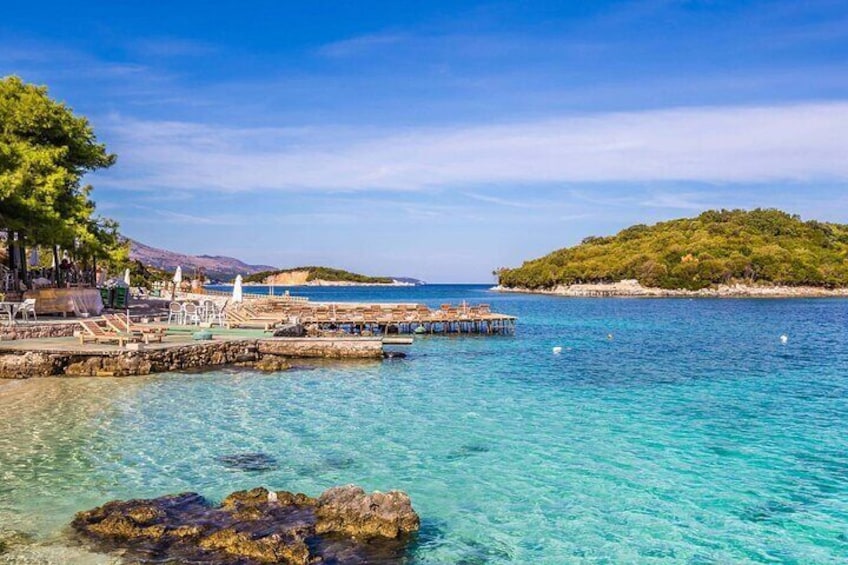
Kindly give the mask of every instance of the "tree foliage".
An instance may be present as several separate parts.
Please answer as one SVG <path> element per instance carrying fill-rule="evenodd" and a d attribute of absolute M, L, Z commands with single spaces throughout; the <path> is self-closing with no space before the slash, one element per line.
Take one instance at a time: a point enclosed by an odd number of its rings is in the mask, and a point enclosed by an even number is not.
<path fill-rule="evenodd" d="M 499 283 L 505 286 L 536 289 L 580 283 L 616 282 L 625 279 L 636 279 L 644 286 L 672 289 L 698 289 L 721 283 L 776 284 L 793 286 L 848 287 L 848 225 L 802 220 L 797 216 L 773 209 L 757 209 L 752 211 L 736 210 L 707 211 L 695 218 L 678 219 L 650 226 L 636 225 L 623 230 L 614 236 L 585 238 L 578 246 L 558 250 L 541 258 L 525 262 L 520 268 L 499 270 Z"/>
<path fill-rule="evenodd" d="M 26 84 L 19 77 L 0 78 L 0 229 L 19 233 L 30 244 L 56 245 L 78 249 L 81 254 L 104 257 L 122 253 L 122 244 L 117 234 L 117 223 L 95 215 L 95 206 L 90 197 L 92 186 L 82 184 L 84 174 L 113 165 L 117 157 L 107 152 L 104 145 L 99 143 L 87 119 L 76 115 L 65 104 L 51 100 L 45 87 Z"/>

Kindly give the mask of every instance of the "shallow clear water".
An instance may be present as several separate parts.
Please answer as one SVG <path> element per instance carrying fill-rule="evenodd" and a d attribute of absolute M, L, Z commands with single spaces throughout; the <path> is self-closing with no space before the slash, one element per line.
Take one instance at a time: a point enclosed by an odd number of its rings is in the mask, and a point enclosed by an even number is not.
<path fill-rule="evenodd" d="M 56 547 L 73 512 L 108 500 L 194 490 L 213 498 L 260 484 L 315 494 L 332 485 L 354 482 L 370 489 L 406 489 L 423 519 L 422 533 L 411 550 L 411 563 L 835 563 L 848 558 L 848 300 L 709 300 L 569 299 L 488 293 L 483 286 L 429 286 L 413 288 L 295 289 L 318 300 L 455 301 L 489 302 L 497 310 L 521 316 L 516 337 L 428 337 L 417 339 L 406 360 L 326 365 L 271 375 L 232 371 L 122 379 L 37 380 L 0 384 L 0 529 L 36 532 L 45 552 Z M 249 452 L 268 453 L 277 463 L 262 471 L 241 471 L 220 463 L 216 457 Z M 79 564 L 95 557 L 77 554 Z"/>

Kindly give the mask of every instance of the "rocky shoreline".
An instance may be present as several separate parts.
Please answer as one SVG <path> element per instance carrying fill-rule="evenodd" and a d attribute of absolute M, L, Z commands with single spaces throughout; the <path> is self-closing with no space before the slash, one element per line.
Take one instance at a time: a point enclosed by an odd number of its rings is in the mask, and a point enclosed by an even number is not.
<path fill-rule="evenodd" d="M 209 369 L 226 365 L 248 365 L 263 371 L 279 371 L 288 368 L 290 359 L 312 358 L 317 359 L 377 360 L 383 358 L 383 347 L 381 339 L 357 338 L 266 338 L 255 339 L 201 341 L 168 347 L 151 348 L 134 351 L 123 349 L 94 352 L 81 352 L 73 350 L 33 351 L 22 349 L 11 349 L 0 351 L 0 379 L 22 379 L 34 377 L 66 376 L 71 377 L 96 376 L 125 377 L 167 372 Z"/>
<path fill-rule="evenodd" d="M 143 500 L 114 501 L 88 511 L 79 512 L 71 524 L 76 537 L 96 551 L 109 553 L 118 552 L 147 561 L 204 563 L 212 565 L 238 563 L 244 565 L 280 563 L 290 565 L 308 565 L 320 563 L 403 563 L 408 543 L 421 524 L 408 495 L 399 491 L 367 493 L 356 485 L 330 488 L 317 498 L 285 491 L 270 491 L 262 487 L 232 493 L 217 507 L 194 492 Z"/>
<path fill-rule="evenodd" d="M 559 285 L 550 289 L 533 289 L 518 287 L 495 286 L 491 290 L 498 292 L 513 293 L 542 294 L 567 297 L 634 297 L 657 298 L 800 298 L 848 297 L 848 288 L 829 289 L 820 287 L 761 286 L 740 284 L 730 285 L 720 285 L 695 291 L 680 289 L 668 289 L 644 287 L 635 280 L 624 280 L 614 283 Z"/>

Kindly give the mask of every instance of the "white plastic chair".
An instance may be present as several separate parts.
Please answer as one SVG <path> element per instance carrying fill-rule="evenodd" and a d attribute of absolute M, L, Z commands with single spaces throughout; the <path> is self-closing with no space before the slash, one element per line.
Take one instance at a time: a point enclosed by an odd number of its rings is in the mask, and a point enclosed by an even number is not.
<path fill-rule="evenodd" d="M 209 300 L 204 300 L 201 302 L 199 315 L 202 321 L 207 323 L 211 322 L 214 318 L 215 312 L 215 306 L 213 301 Z"/>
<path fill-rule="evenodd" d="M 184 303 L 183 310 L 184 320 L 184 324 L 191 324 L 198 325 L 201 320 L 198 311 L 198 307 L 195 303 Z"/>
<path fill-rule="evenodd" d="M 35 308 L 36 300 L 37 299 L 31 298 L 24 300 L 21 304 L 18 310 L 21 314 L 23 321 L 29 321 L 29 315 L 31 314 L 34 320 L 37 321 L 37 317 Z"/>
<path fill-rule="evenodd" d="M 182 325 L 184 322 L 184 312 L 182 306 L 177 302 L 171 302 L 169 305 L 169 312 L 168 321 L 169 325 L 174 319 L 177 325 Z"/>
<path fill-rule="evenodd" d="M 220 327 L 225 327 L 226 321 L 225 313 L 229 300 L 227 300 L 220 307 L 213 303 L 214 310 L 210 322 L 213 323 L 217 322 Z"/>

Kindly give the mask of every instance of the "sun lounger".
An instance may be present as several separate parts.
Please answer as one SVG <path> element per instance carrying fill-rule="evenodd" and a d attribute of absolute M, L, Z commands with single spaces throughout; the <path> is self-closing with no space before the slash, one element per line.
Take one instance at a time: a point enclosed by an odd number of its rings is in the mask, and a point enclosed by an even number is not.
<path fill-rule="evenodd" d="M 268 318 L 253 317 L 243 311 L 226 309 L 225 314 L 227 328 L 261 328 L 268 332 L 272 327 L 281 322 L 278 317 Z"/>
<path fill-rule="evenodd" d="M 167 329 L 160 326 L 142 326 L 130 323 L 125 317 L 114 314 L 104 314 L 104 318 L 108 326 L 114 331 L 118 333 L 140 336 L 146 345 L 152 341 L 162 342 L 163 336 Z"/>
<path fill-rule="evenodd" d="M 79 335 L 79 339 L 81 344 L 91 341 L 99 343 L 116 343 L 122 348 L 126 343 L 138 340 L 135 335 L 107 330 L 92 320 L 78 320 L 82 330 Z"/>

